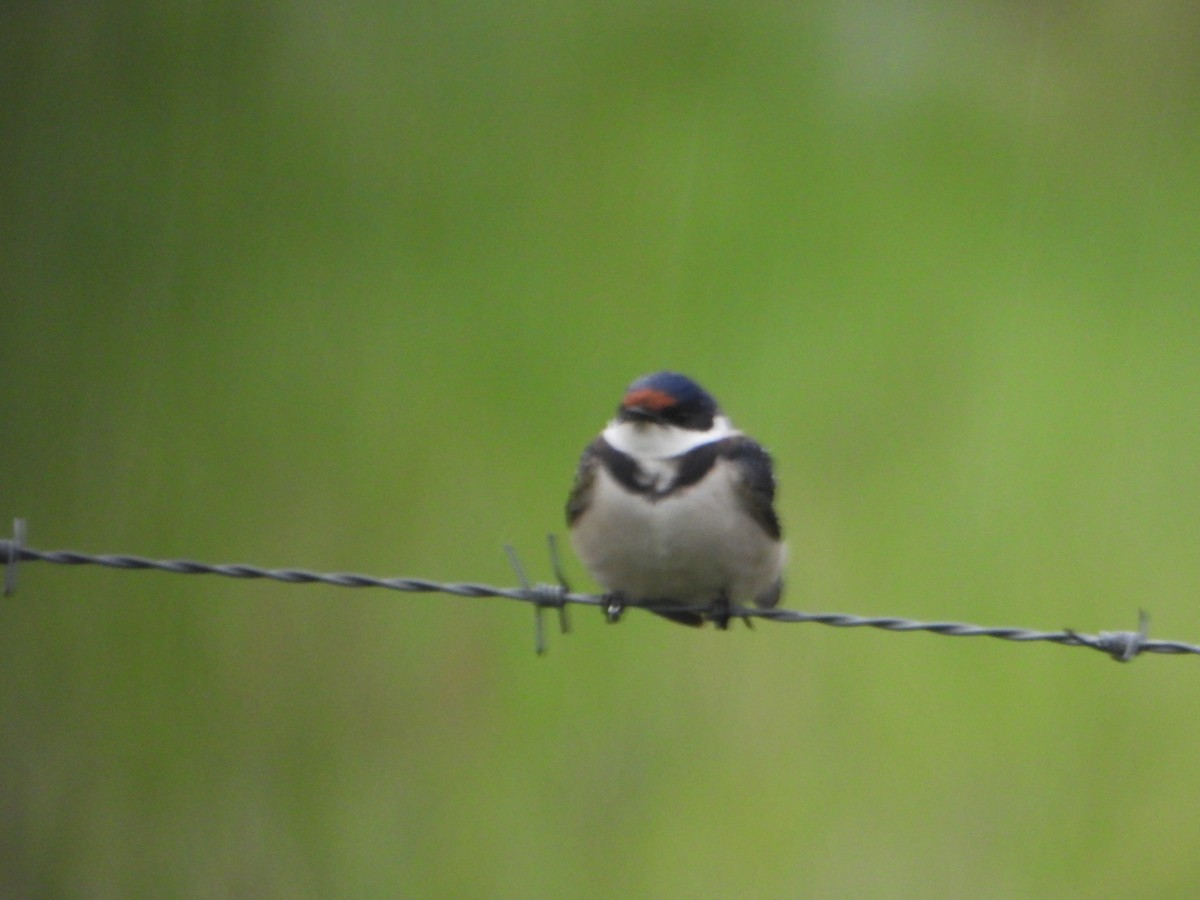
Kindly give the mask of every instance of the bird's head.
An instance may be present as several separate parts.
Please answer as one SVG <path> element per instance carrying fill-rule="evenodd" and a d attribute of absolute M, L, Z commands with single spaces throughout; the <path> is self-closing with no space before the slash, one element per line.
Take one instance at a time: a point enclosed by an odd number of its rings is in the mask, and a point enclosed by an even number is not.
<path fill-rule="evenodd" d="M 648 424 L 677 427 L 693 431 L 709 431 L 713 426 L 715 417 L 719 415 L 719 408 L 711 395 L 687 376 L 675 372 L 663 371 L 639 378 L 629 386 L 617 410 L 617 421 L 633 423 L 637 425 Z"/>

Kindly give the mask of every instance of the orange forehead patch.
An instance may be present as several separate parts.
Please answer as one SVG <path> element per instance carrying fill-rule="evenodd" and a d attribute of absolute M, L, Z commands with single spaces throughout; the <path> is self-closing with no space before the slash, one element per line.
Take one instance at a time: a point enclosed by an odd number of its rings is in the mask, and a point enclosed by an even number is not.
<path fill-rule="evenodd" d="M 652 411 L 657 412 L 675 405 L 677 401 L 675 397 L 665 391 L 649 388 L 643 388 L 630 391 L 624 396 L 623 407 L 638 407 Z"/>

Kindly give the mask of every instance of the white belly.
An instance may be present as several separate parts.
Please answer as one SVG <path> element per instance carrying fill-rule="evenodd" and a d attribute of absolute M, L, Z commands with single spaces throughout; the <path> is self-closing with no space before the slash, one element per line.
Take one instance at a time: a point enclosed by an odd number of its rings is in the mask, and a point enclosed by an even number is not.
<path fill-rule="evenodd" d="M 782 544 L 772 539 L 740 508 L 726 463 L 720 462 L 697 484 L 652 503 L 644 497 L 628 493 L 602 468 L 597 471 L 591 504 L 572 531 L 572 544 L 594 577 L 609 591 L 619 591 L 632 599 L 676 601 L 682 605 L 708 605 L 723 594 L 735 604 L 745 605 L 768 593 L 780 577 L 785 554 Z"/>

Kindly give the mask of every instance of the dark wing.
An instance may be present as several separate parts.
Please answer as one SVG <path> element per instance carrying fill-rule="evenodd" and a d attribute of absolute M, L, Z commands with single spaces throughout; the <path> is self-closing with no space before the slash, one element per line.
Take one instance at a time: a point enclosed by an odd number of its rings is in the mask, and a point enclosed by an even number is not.
<path fill-rule="evenodd" d="M 598 437 L 587 446 L 582 454 L 578 465 L 574 483 L 566 505 L 566 520 L 569 527 L 573 525 L 590 504 L 597 469 L 602 463 L 602 449 L 609 447 L 602 437 Z"/>
<path fill-rule="evenodd" d="M 739 495 L 745 509 L 770 537 L 776 540 L 781 539 L 781 526 L 773 505 L 775 490 L 772 460 L 768 452 L 754 440 L 744 435 L 719 440 L 713 444 L 718 454 L 732 464 L 737 472 Z"/>

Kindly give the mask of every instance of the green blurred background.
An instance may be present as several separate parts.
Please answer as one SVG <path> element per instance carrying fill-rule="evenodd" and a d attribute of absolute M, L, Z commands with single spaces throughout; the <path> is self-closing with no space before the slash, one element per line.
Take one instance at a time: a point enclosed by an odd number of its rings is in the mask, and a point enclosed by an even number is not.
<path fill-rule="evenodd" d="M 513 584 L 501 544 L 515 543 L 537 579 L 549 579 L 543 535 L 563 531 L 562 507 L 577 457 L 633 377 L 666 366 L 693 374 L 776 456 L 792 558 L 788 607 L 1089 631 L 1131 628 L 1145 606 L 1156 636 L 1200 642 L 1200 11 L 1187 3 L 637 3 L 368 4 L 32 4 L 7 10 L 0 25 L 0 518 L 29 517 L 31 546 Z M 0 895 L 7 897 L 1188 896 L 1200 891 L 1198 662 L 1150 656 L 1124 667 L 1085 650 L 802 626 L 690 631 L 635 612 L 614 628 L 588 609 L 537 659 L 529 608 L 515 603 L 27 564 L 0 617 Z M 595 588 L 571 558 L 576 587 Z"/>

